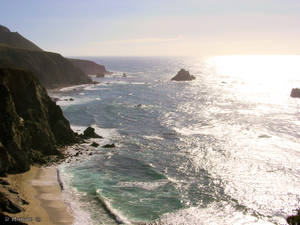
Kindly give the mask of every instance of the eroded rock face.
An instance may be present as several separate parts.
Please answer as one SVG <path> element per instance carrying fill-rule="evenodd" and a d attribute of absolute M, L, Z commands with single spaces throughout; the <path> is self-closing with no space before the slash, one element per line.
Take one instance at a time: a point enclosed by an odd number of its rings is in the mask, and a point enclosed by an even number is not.
<path fill-rule="evenodd" d="M 191 74 L 187 71 L 183 69 L 182 69 L 170 80 L 179 81 L 188 81 L 196 79 L 193 75 L 189 75 Z"/>
<path fill-rule="evenodd" d="M 300 89 L 299 88 L 295 88 L 293 89 L 292 90 L 290 96 L 294 98 L 300 98 Z"/>
<path fill-rule="evenodd" d="M 37 79 L 31 72 L 17 69 L 10 69 L 0 68 L 0 159 L 0 174 L 4 174 L 8 172 L 13 173 L 23 172 L 29 169 L 31 163 L 36 162 L 44 162 L 43 158 L 52 155 L 61 155 L 57 147 L 74 143 L 78 141 L 78 137 L 70 128 L 69 122 L 64 117 L 62 111 L 51 99 L 47 94 L 46 90 L 42 87 Z"/>

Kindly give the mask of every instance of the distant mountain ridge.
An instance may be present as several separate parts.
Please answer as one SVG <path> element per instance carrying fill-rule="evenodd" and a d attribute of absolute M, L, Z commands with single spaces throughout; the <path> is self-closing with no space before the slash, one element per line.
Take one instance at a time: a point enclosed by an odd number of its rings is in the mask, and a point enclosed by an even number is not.
<path fill-rule="evenodd" d="M 54 88 L 82 84 L 92 83 L 92 80 L 79 68 L 73 65 L 70 61 L 59 54 L 44 51 L 33 43 L 15 32 L 11 32 L 7 27 L 0 25 L 0 67 L 7 67 L 24 69 L 33 72 L 34 74 L 46 88 Z"/>

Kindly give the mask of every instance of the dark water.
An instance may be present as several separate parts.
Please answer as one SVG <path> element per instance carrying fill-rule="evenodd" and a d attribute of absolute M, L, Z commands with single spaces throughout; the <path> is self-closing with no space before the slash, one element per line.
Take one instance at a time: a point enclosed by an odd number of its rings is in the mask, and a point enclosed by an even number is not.
<path fill-rule="evenodd" d="M 113 76 L 104 78 L 95 78 L 101 84 L 72 89 L 65 89 L 57 96 L 75 98 L 73 102 L 59 102 L 62 106 L 64 113 L 76 130 L 93 124 L 97 132 L 105 136 L 105 141 L 116 144 L 117 148 L 107 149 L 97 147 L 98 154 L 84 158 L 80 162 L 61 166 L 70 187 L 70 197 L 78 196 L 77 210 L 81 210 L 86 217 L 91 217 L 90 224 L 114 224 L 113 220 L 104 209 L 103 204 L 123 221 L 129 223 L 159 221 L 164 224 L 285 224 L 285 217 L 299 207 L 300 197 L 300 128 L 299 115 L 300 101 L 289 97 L 290 88 L 300 84 L 300 71 L 297 67 L 298 56 L 277 56 L 258 59 L 221 57 L 212 59 L 198 58 L 151 58 L 119 57 L 91 58 L 97 62 L 106 65 L 108 69 L 115 72 Z M 181 68 L 186 68 L 198 78 L 191 82 L 171 82 L 170 78 Z M 283 76 L 281 70 L 285 65 L 289 67 Z M 127 74 L 126 78 L 121 77 L 123 72 Z M 275 64 L 280 61 L 280 65 Z"/>

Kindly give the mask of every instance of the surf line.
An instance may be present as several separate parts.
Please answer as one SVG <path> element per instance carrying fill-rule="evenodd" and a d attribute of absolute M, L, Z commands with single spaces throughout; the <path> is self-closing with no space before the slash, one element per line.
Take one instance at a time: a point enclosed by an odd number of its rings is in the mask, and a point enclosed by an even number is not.
<path fill-rule="evenodd" d="M 62 191 L 63 190 L 64 190 L 63 182 L 62 181 L 60 176 L 60 172 L 59 169 L 56 169 L 57 173 L 57 180 L 59 185 Z"/>

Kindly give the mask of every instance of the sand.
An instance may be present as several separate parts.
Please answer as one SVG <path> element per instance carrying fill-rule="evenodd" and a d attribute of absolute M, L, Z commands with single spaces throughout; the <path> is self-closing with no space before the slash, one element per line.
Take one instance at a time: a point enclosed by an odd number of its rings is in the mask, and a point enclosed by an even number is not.
<path fill-rule="evenodd" d="M 17 214 L 7 214 L 12 217 L 16 217 L 22 221 L 29 224 L 38 225 L 71 225 L 73 222 L 73 218 L 70 212 L 68 207 L 63 200 L 62 196 L 62 192 L 57 180 L 57 172 L 55 167 L 49 167 L 41 168 L 33 166 L 28 172 L 21 174 L 11 175 L 10 174 L 6 180 L 10 183 L 13 188 L 17 189 L 20 197 L 29 202 L 29 205 L 24 205 L 25 211 Z"/>

